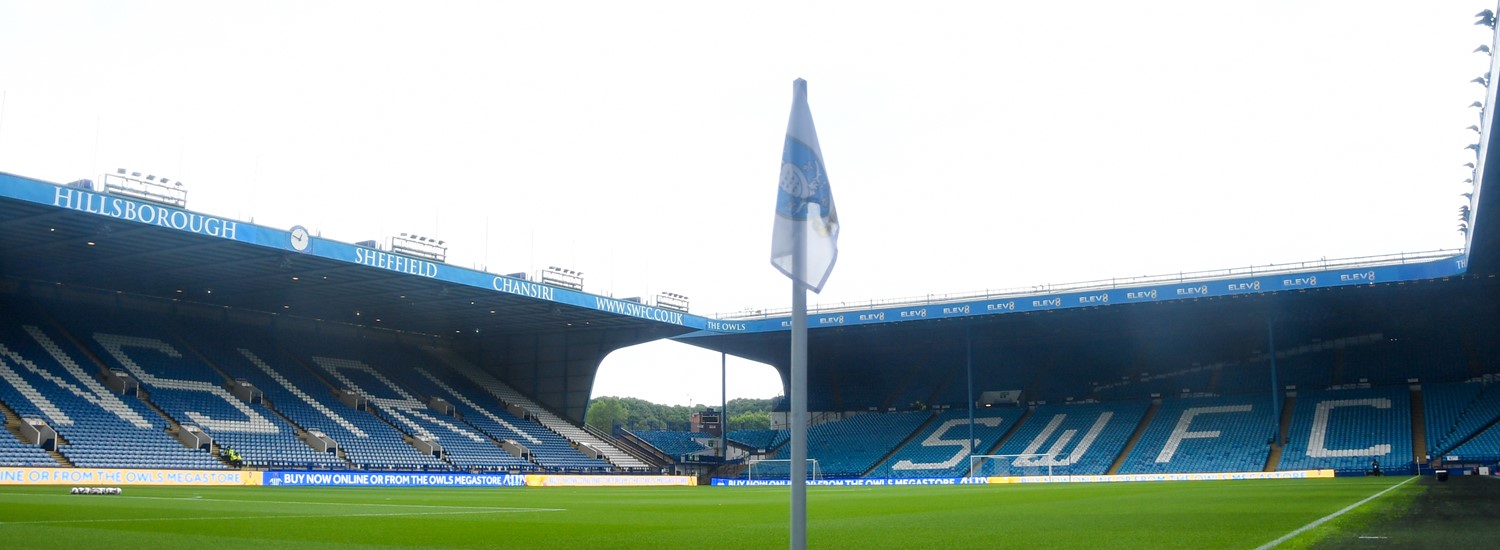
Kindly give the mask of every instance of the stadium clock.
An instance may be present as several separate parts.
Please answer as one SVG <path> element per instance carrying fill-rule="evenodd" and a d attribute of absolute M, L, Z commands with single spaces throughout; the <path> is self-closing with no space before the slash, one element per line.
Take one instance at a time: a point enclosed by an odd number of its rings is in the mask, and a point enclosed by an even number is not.
<path fill-rule="evenodd" d="M 290 242 L 292 247 L 299 252 L 306 252 L 310 246 L 310 235 L 307 229 L 299 225 L 290 229 Z"/>

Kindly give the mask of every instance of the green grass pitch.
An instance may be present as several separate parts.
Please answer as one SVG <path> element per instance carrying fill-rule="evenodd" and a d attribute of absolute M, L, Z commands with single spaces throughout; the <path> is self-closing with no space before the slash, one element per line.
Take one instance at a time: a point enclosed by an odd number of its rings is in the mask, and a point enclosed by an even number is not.
<path fill-rule="evenodd" d="M 243 548 L 774 548 L 787 546 L 789 493 L 786 487 L 515 488 L 438 488 L 126 487 L 122 496 L 70 495 L 68 487 L 0 487 L 0 548 Z M 1341 478 L 1337 479 L 980 486 L 809 487 L 809 547 L 820 548 L 1256 548 L 1407 478 Z M 1345 525 L 1359 525 L 1360 516 L 1397 508 L 1423 490 L 1421 483 L 1408 483 L 1361 509 L 1286 543 L 1283 548 L 1301 548 Z"/>

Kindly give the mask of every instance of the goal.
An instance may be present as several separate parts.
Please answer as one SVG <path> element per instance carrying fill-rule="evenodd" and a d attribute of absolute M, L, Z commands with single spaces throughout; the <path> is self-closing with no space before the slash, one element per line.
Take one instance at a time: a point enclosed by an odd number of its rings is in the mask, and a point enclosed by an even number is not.
<path fill-rule="evenodd" d="M 996 455 L 970 455 L 969 460 L 969 477 L 1007 477 L 1012 476 L 1045 477 L 1050 481 L 1053 477 L 1054 456 L 1046 454 L 1000 454 Z"/>
<path fill-rule="evenodd" d="M 747 473 L 747 479 L 754 480 L 758 479 L 781 480 L 790 480 L 791 459 L 761 459 L 749 462 Z M 818 460 L 814 458 L 807 458 L 807 480 L 821 480 L 822 476 Z"/>

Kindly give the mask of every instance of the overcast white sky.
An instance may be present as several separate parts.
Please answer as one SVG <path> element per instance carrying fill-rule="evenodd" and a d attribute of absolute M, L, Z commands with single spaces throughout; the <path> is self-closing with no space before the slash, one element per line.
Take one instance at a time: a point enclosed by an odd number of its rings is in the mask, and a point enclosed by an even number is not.
<path fill-rule="evenodd" d="M 805 78 L 842 224 L 839 263 L 816 304 L 1458 247 L 1456 213 L 1467 172 L 1482 86 L 1468 82 L 1488 69 L 1488 57 L 1471 51 L 1493 37 L 1470 16 L 1495 4 L 1484 0 L 1403 1 L 711 2 L 73 2 L 0 0 L 0 170 L 62 183 L 124 167 L 188 182 L 189 208 L 281 228 L 299 224 L 346 243 L 411 231 L 449 241 L 451 263 L 508 273 L 556 265 L 584 271 L 587 291 L 619 297 L 675 292 L 691 296 L 694 314 L 790 306 L 789 283 L 767 263 L 776 182 L 794 78 Z M 595 395 L 635 396 L 665 404 L 719 402 L 719 356 L 681 344 L 659 343 L 616 352 L 600 370 Z M 731 360 L 730 397 L 768 397 L 781 391 L 770 367 Z"/>

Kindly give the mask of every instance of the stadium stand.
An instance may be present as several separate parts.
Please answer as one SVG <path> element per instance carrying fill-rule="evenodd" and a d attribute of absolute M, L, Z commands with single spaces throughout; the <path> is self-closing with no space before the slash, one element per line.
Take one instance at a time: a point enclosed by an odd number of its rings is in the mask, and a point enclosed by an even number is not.
<path fill-rule="evenodd" d="M 940 414 L 886 460 L 872 470 L 868 477 L 910 478 L 931 477 L 956 477 L 965 475 L 970 467 L 968 456 L 969 414 L 968 410 L 950 409 Z M 975 410 L 973 428 L 975 453 L 994 447 L 1003 435 L 1012 429 L 1025 412 L 1022 407 Z"/>
<path fill-rule="evenodd" d="M 727 439 L 762 453 L 774 451 L 787 442 L 789 435 L 789 430 L 783 429 L 776 430 L 764 429 L 762 430 L 732 430 L 725 435 Z"/>
<path fill-rule="evenodd" d="M 1278 380 L 1280 384 L 1294 386 L 1298 388 L 1315 390 L 1329 387 L 1334 383 L 1333 366 L 1335 362 L 1334 354 L 1329 350 L 1311 353 L 1289 356 L 1277 360 Z"/>
<path fill-rule="evenodd" d="M 631 433 L 667 455 L 680 460 L 685 456 L 693 455 L 710 449 L 699 442 L 693 436 L 700 435 L 687 432 L 647 430 L 632 431 Z"/>
<path fill-rule="evenodd" d="M 1492 425 L 1500 418 L 1500 385 L 1471 383 L 1460 385 L 1478 389 L 1468 394 L 1469 388 L 1464 389 L 1455 402 L 1472 395 L 1462 406 L 1446 429 L 1428 449 L 1434 456 L 1455 457 L 1465 460 L 1492 460 L 1500 457 L 1500 441 Z M 1424 402 L 1428 399 L 1424 390 Z"/>
<path fill-rule="evenodd" d="M 1427 450 L 1431 453 L 1440 452 L 1444 447 L 1472 434 L 1459 432 L 1459 424 L 1465 413 L 1474 403 L 1484 388 L 1480 383 L 1422 383 L 1422 389 Z"/>
<path fill-rule="evenodd" d="M 69 318 L 67 329 L 76 336 L 84 335 L 95 355 L 108 367 L 130 373 L 150 395 L 149 401 L 180 426 L 195 426 L 211 437 L 220 449 L 232 448 L 242 457 L 244 465 L 255 467 L 297 468 L 343 466 L 336 458 L 315 452 L 298 438 L 296 428 L 261 402 L 249 403 L 235 396 L 227 388 L 231 380 L 201 359 L 193 348 L 171 336 L 173 332 L 165 323 L 153 323 L 146 317 L 116 317 L 105 311 L 75 312 Z"/>
<path fill-rule="evenodd" d="M 431 350 L 444 364 L 467 378 L 470 384 L 474 384 L 502 402 L 522 409 L 535 419 L 543 428 L 569 441 L 579 442 L 601 453 L 609 463 L 619 468 L 632 471 L 650 469 L 646 463 L 618 448 L 603 441 L 582 429 L 567 422 L 457 355 L 443 350 Z M 516 424 L 536 436 L 544 435 L 530 428 L 528 423 L 521 422 Z"/>
<path fill-rule="evenodd" d="M 1247 394 L 1264 393 L 1269 379 L 1269 364 L 1266 360 L 1256 362 L 1232 362 L 1222 365 L 1215 384 L 1210 387 L 1209 391 L 1222 395 Z"/>
<path fill-rule="evenodd" d="M 1054 475 L 1087 475 L 1104 474 L 1119 454 L 1144 415 L 1149 405 L 1146 401 L 1038 405 L 1029 417 L 999 448 L 987 454 L 1044 454 L 1044 458 L 1017 458 L 1004 465 L 990 460 L 973 475 L 1013 475 L 1020 472 L 1030 473 L 1039 467 L 1050 466 Z"/>
<path fill-rule="evenodd" d="M 1344 350 L 1344 364 L 1339 381 L 1343 383 L 1366 381 L 1373 385 L 1398 385 L 1417 375 L 1424 381 L 1446 381 L 1461 380 L 1467 377 L 1467 362 L 1462 355 L 1463 346 L 1461 341 L 1456 341 L 1456 334 L 1434 331 L 1423 335 L 1423 345 L 1419 348 L 1412 343 L 1413 339 L 1367 338 L 1359 339 Z"/>
<path fill-rule="evenodd" d="M 272 343 L 269 336 L 257 336 L 250 330 L 241 328 L 233 338 L 208 330 L 198 334 L 195 342 L 219 341 L 219 345 L 206 348 L 205 354 L 214 356 L 219 365 L 234 379 L 246 381 L 262 391 L 275 410 L 305 431 L 317 431 L 336 442 L 342 457 L 325 458 L 319 463 L 331 467 L 346 467 L 343 460 L 365 469 L 407 469 L 448 470 L 452 466 L 403 442 L 405 435 L 371 413 L 348 405 L 334 397 L 334 388 Z M 191 330 L 183 329 L 184 334 L 194 334 Z"/>
<path fill-rule="evenodd" d="M 1391 472 L 1410 467 L 1413 461 L 1409 388 L 1403 387 L 1356 389 L 1298 393 L 1287 441 L 1278 470 L 1295 470 L 1327 468 L 1348 472 L 1363 472 L 1370 468 L 1372 460 L 1379 460 L 1383 470 Z"/>
<path fill-rule="evenodd" d="M 20 427 L 23 420 L 15 415 L 9 408 L 3 406 L 3 400 L 0 401 L 0 424 L 4 425 L 10 433 L 6 434 L 0 434 L 0 466 L 43 467 L 52 466 L 62 465 L 37 444 L 27 443 L 21 435 Z M 7 376 L 3 352 L 0 352 L 0 378 Z"/>
<path fill-rule="evenodd" d="M 536 464 L 555 470 L 580 471 L 601 471 L 610 469 L 608 464 L 582 454 L 566 440 L 532 421 L 519 418 L 502 408 L 485 406 L 478 397 L 472 398 L 458 387 L 474 388 L 463 384 L 465 380 L 449 374 L 446 370 L 427 367 L 411 367 L 407 379 L 418 392 L 445 400 L 457 413 L 456 417 L 496 441 L 509 441 L 526 449 Z M 429 368 L 437 369 L 437 375 Z"/>
<path fill-rule="evenodd" d="M 6 383 L 0 385 L 0 398 L 21 418 L 43 418 L 61 437 L 57 450 L 71 465 L 89 467 L 225 469 L 226 465 L 214 458 L 207 450 L 187 448 L 167 434 L 165 421 L 133 392 L 117 396 L 91 375 L 83 365 L 88 364 L 77 350 L 58 342 L 68 342 L 40 325 L 42 320 L 17 314 L 0 322 L 0 376 Z"/>
<path fill-rule="evenodd" d="M 441 446 L 441 455 L 460 469 L 501 469 L 520 466 L 519 462 L 502 451 L 486 437 L 461 425 L 457 419 L 439 418 L 436 412 L 401 386 L 373 367 L 359 360 L 314 356 L 312 360 L 314 364 L 324 369 L 326 376 L 339 383 L 340 388 L 366 399 L 372 411 L 402 432 L 405 440 L 432 442 Z"/>
<path fill-rule="evenodd" d="M 1443 454 L 1445 459 L 1450 457 L 1459 461 L 1472 463 L 1477 462 L 1491 462 L 1500 461 L 1500 424 L 1492 424 L 1487 428 Z"/>
<path fill-rule="evenodd" d="M 897 412 L 857 414 L 809 428 L 807 456 L 819 462 L 821 475 L 828 479 L 863 477 L 884 457 L 934 415 L 923 410 Z M 784 478 L 788 476 L 787 463 L 768 464 L 759 475 Z M 773 455 L 773 459 L 786 459 L 789 452 L 784 448 Z"/>
<path fill-rule="evenodd" d="M 829 478 L 858 477 L 873 467 L 875 463 L 931 417 L 931 413 L 923 411 L 863 414 L 813 427 L 808 430 L 808 455 L 821 461 L 824 475 Z"/>
<path fill-rule="evenodd" d="M 54 467 L 61 465 L 46 452 L 35 446 L 26 444 L 7 433 L 0 436 L 0 466 L 41 467 Z"/>
<path fill-rule="evenodd" d="M 1116 382 L 1100 385 L 1095 393 L 1097 399 L 1111 401 L 1148 398 L 1153 394 L 1168 396 L 1178 395 L 1184 389 L 1196 392 L 1208 391 L 1215 369 L 1211 367 L 1194 367 L 1155 373 L 1141 373 Z"/>
<path fill-rule="evenodd" d="M 1263 469 L 1270 453 L 1270 444 L 1279 428 L 1269 398 L 1244 396 L 1165 399 L 1118 472 L 1124 474 L 1205 472 L 1249 472 Z"/>
<path fill-rule="evenodd" d="M 646 463 L 559 417 L 453 352 L 391 338 L 368 338 L 353 330 L 303 331 L 89 305 L 48 303 L 45 314 L 24 306 L 0 323 L 0 400 L 19 417 L 43 418 L 62 435 L 55 454 L 21 443 L 13 434 L 0 439 L 0 463 L 17 465 L 219 469 L 227 466 L 206 449 L 189 449 L 171 435 L 184 424 L 199 427 L 221 447 L 234 447 L 254 468 L 600 472 L 652 470 Z M 1095 395 L 1164 390 L 1168 393 L 1127 457 L 1119 456 L 1150 405 L 1145 399 L 1036 406 L 1023 424 L 1024 408 L 980 410 L 975 432 L 981 454 L 1051 454 L 1049 459 L 1020 459 L 976 474 L 1004 475 L 1051 464 L 1055 474 L 1101 474 L 1118 460 L 1120 473 L 1252 471 L 1264 468 L 1275 415 L 1263 393 L 1265 365 L 1250 361 L 1131 376 Z M 859 413 L 809 429 L 809 456 L 818 460 L 824 478 L 963 476 L 969 465 L 962 452 L 967 410 Z M 1405 383 L 1369 389 L 1300 392 L 1279 470 L 1326 468 L 1363 472 L 1376 457 L 1389 472 L 1411 463 L 1410 402 Z M 1500 415 L 1500 393 L 1482 384 L 1426 382 L 1423 403 L 1428 449 L 1476 460 L 1500 460 L 1500 430 L 1489 428 Z M 1370 355 L 1390 348 L 1383 340 L 1353 349 L 1310 349 L 1290 354 L 1278 367 L 1291 380 L 1396 379 L 1402 364 Z M 728 434 L 737 443 L 783 459 L 787 430 L 745 430 Z M 886 400 L 943 393 L 932 389 L 947 382 L 895 377 L 891 387 L 864 397 Z M 703 450 L 688 434 L 647 432 L 635 435 L 672 457 Z M 1171 391 L 1198 387 L 1247 387 L 1245 396 L 1177 398 Z M 111 372 L 128 373 L 142 391 L 107 390 Z M 326 453 L 304 443 L 309 434 L 322 434 L 337 445 Z M 236 384 L 262 391 L 259 400 L 235 394 Z M 767 464 L 759 475 L 774 475 L 775 464 Z M 1449 370 L 1450 357 L 1431 359 Z"/>

